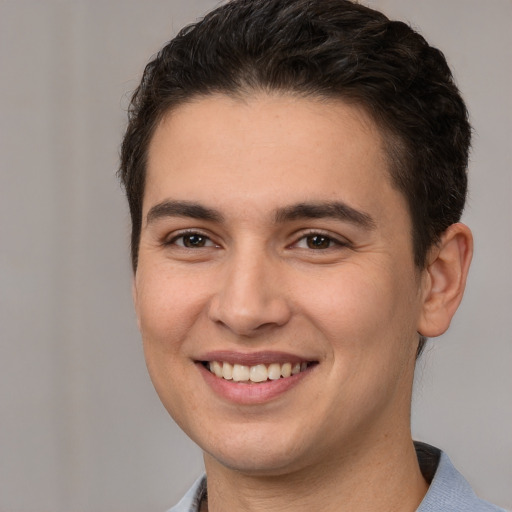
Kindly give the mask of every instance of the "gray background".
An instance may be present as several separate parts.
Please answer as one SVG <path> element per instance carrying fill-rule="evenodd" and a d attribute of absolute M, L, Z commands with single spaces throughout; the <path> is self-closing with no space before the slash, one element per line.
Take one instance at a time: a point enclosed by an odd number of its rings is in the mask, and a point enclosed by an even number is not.
<path fill-rule="evenodd" d="M 122 193 L 115 179 L 119 141 L 123 130 L 128 93 L 136 86 L 145 62 L 176 30 L 217 3 L 212 1 L 130 0 L 0 0 L 0 387 L 0 511 L 109 512 L 162 511 L 175 502 L 201 470 L 200 453 L 174 425 L 158 401 L 147 376 L 131 303 L 128 252 L 128 216 Z M 512 0 L 373 0 L 370 4 L 411 23 L 445 51 L 470 108 L 475 129 L 471 168 L 471 192 L 465 220 L 475 231 L 476 251 L 467 294 L 449 333 L 432 343 L 420 362 L 412 417 L 416 437 L 444 448 L 482 496 L 505 507 L 512 507 L 512 337 L 511 333 L 512 299 L 512 152 Z"/>

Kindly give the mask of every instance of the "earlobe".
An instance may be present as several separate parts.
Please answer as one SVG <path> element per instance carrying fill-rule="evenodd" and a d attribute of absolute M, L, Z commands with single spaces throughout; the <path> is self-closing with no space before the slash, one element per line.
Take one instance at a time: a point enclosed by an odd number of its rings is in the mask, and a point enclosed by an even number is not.
<path fill-rule="evenodd" d="M 430 251 L 424 277 L 423 302 L 418 325 L 418 332 L 427 337 L 435 337 L 444 333 L 448 328 L 452 318 L 462 299 L 473 251 L 473 241 L 470 229 L 462 223 L 457 223 L 452 225 L 442 234 L 441 239 Z"/>

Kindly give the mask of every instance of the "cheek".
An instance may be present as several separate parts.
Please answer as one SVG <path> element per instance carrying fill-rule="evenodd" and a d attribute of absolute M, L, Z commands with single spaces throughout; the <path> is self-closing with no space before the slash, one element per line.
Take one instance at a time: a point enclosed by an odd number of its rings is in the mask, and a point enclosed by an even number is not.
<path fill-rule="evenodd" d="M 154 271 L 146 274 L 142 273 L 137 282 L 141 284 L 136 289 L 136 307 L 139 325 L 145 344 L 161 345 L 162 351 L 169 351 L 184 338 L 202 311 L 207 298 L 204 291 L 205 287 L 181 274 L 167 270 L 163 272 Z"/>
<path fill-rule="evenodd" d="M 354 336 L 358 333 L 362 334 L 367 330 L 371 330 L 375 324 L 379 324 L 381 319 L 389 316 L 393 306 L 389 299 L 393 294 L 387 287 L 388 283 L 384 283 L 380 280 L 372 279 L 369 272 L 353 268 L 345 268 L 338 269 L 321 282 L 317 282 L 316 291 L 310 286 L 304 287 L 301 292 L 306 309 L 310 311 L 312 319 L 329 331 L 350 331 Z"/>
<path fill-rule="evenodd" d="M 146 273 L 141 272 L 135 287 L 135 302 L 143 344 L 144 354 L 149 374 L 156 391 L 165 407 L 180 425 L 184 422 L 180 412 L 187 410 L 186 404 L 191 401 L 190 394 L 194 391 L 189 389 L 184 393 L 181 384 L 195 364 L 187 351 L 187 339 L 193 325 L 201 311 L 201 299 L 198 295 L 196 286 L 191 286 L 188 280 L 180 278 L 177 274 L 154 271 Z"/>
<path fill-rule="evenodd" d="M 414 277 L 405 270 L 401 273 L 398 269 L 366 266 L 364 270 L 352 264 L 333 272 L 330 278 L 317 284 L 317 291 L 313 293 L 310 286 L 299 290 L 303 298 L 304 310 L 309 319 L 330 341 L 330 346 L 334 356 L 341 352 L 350 352 L 350 361 L 361 359 L 361 364 L 371 364 L 372 360 L 389 359 L 415 336 L 415 318 L 417 314 L 417 295 Z"/>

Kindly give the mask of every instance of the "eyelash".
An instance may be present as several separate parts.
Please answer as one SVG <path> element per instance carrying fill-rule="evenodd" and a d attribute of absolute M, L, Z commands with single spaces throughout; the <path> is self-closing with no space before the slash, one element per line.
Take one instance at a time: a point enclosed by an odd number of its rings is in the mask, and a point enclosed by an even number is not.
<path fill-rule="evenodd" d="M 174 235 L 171 239 L 166 239 L 163 243 L 164 246 L 176 246 L 185 249 L 193 249 L 215 247 L 220 247 L 211 238 L 211 237 L 197 230 L 186 230 Z M 298 247 L 302 249 L 316 251 L 324 251 L 336 247 L 349 247 L 350 243 L 345 240 L 341 240 L 327 233 L 317 230 L 311 230 L 311 231 L 304 233 L 294 242 L 287 247 L 291 248 L 296 247 L 304 240 L 307 245 L 307 239 L 317 237 L 321 239 L 320 242 L 325 241 L 329 245 L 326 247 L 310 247 Z M 181 239 L 186 239 L 186 237 L 193 237 L 195 236 L 203 239 L 207 245 L 209 241 L 210 245 L 188 246 L 184 242 L 178 245 L 177 241 Z"/>
<path fill-rule="evenodd" d="M 172 238 L 164 240 L 163 245 L 166 246 L 176 246 L 185 249 L 189 249 L 211 247 L 218 247 L 218 244 L 212 241 L 211 237 L 197 230 L 187 230 L 179 233 L 175 234 Z M 194 247 L 186 247 L 185 243 L 179 244 L 175 243 L 179 240 L 189 237 L 193 237 L 195 236 L 204 239 L 207 243 L 211 241 L 210 245 Z"/>
<path fill-rule="evenodd" d="M 337 247 L 349 247 L 350 243 L 346 240 L 341 240 L 327 233 L 317 230 L 312 230 L 303 234 L 289 247 L 297 246 L 299 242 L 304 241 L 307 243 L 307 239 L 310 238 L 318 237 L 327 241 L 329 245 L 323 248 L 318 247 L 314 248 L 310 247 L 303 247 L 307 250 L 319 251 L 323 251 Z"/>

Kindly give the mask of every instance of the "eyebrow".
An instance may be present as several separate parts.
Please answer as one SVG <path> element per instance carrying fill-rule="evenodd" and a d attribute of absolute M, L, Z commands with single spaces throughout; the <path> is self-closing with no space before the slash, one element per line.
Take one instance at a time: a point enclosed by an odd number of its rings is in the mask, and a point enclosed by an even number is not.
<path fill-rule="evenodd" d="M 223 222 L 223 217 L 220 212 L 202 205 L 198 203 L 186 201 L 166 200 L 157 204 L 150 209 L 146 217 L 147 225 L 159 219 L 167 217 L 184 217 L 217 222 Z"/>
<path fill-rule="evenodd" d="M 376 226 L 374 219 L 367 213 L 357 210 L 343 202 L 336 201 L 332 202 L 320 202 L 300 203 L 281 208 L 276 211 L 275 218 L 275 223 L 281 223 L 294 220 L 332 218 L 357 225 L 367 229 L 374 229 Z"/>
<path fill-rule="evenodd" d="M 295 220 L 332 218 L 357 225 L 367 229 L 374 229 L 376 224 L 372 217 L 368 214 L 339 201 L 332 202 L 310 202 L 299 203 L 280 208 L 275 211 L 274 219 L 275 223 L 283 223 Z M 216 222 L 223 222 L 225 217 L 218 211 L 195 202 L 174 200 L 166 200 L 150 208 L 146 218 L 147 225 L 164 217 L 183 217 Z"/>

